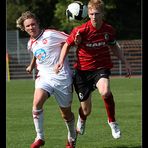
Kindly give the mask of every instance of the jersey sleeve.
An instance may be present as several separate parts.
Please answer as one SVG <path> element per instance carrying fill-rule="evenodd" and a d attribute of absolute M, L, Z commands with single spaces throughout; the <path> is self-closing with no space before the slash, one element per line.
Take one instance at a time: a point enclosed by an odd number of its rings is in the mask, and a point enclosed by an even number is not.
<path fill-rule="evenodd" d="M 66 41 L 68 45 L 72 45 L 71 46 L 75 45 L 74 39 L 75 39 L 76 34 L 78 30 L 78 28 L 74 28 L 71 32 L 69 37 L 68 37 Z"/>
<path fill-rule="evenodd" d="M 60 43 L 66 42 L 66 38 L 67 39 L 69 35 L 63 32 L 59 31 L 55 31 L 57 30 L 53 31 L 52 32 L 52 38 L 58 42 L 62 42 Z"/>

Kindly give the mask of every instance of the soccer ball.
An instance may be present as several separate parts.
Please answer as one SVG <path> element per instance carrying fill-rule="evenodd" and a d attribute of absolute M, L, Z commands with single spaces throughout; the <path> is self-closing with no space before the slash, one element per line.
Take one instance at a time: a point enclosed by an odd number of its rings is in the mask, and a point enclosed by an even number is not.
<path fill-rule="evenodd" d="M 68 6 L 66 10 L 66 15 L 69 21 L 80 20 L 82 20 L 86 18 L 87 16 L 87 6 L 80 1 L 75 1 L 70 4 Z"/>

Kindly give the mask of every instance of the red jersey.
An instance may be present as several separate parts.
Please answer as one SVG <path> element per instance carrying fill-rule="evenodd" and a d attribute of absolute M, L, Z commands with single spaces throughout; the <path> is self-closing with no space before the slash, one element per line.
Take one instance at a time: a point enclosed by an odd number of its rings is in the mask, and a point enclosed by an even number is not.
<path fill-rule="evenodd" d="M 113 45 L 116 43 L 115 36 L 115 29 L 110 25 L 105 22 L 104 22 L 99 30 L 92 26 L 90 19 L 89 21 L 73 29 L 70 35 L 67 39 L 66 42 L 70 45 L 74 45 L 74 41 L 76 33 L 79 31 L 80 34 L 82 38 L 82 42 L 79 44 L 76 52 L 77 58 L 76 62 L 73 66 L 77 69 L 84 70 L 94 70 L 102 68 L 107 68 L 111 69 L 113 66 L 113 64 L 111 60 L 110 51 L 108 45 Z"/>

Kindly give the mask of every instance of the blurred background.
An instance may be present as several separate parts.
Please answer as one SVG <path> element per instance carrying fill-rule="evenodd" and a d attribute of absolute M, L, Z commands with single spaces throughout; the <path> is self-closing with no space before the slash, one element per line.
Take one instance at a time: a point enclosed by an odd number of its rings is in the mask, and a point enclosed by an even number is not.
<path fill-rule="evenodd" d="M 68 22 L 65 14 L 67 6 L 74 0 L 43 0 L 45 1 L 39 0 L 7 0 L 6 13 L 6 24 L 7 22 L 6 29 L 6 80 L 17 79 L 35 79 L 35 69 L 32 75 L 28 75 L 25 70 L 26 66 L 29 64 L 32 57 L 28 52 L 26 48 L 27 47 L 28 35 L 24 32 L 21 31 L 16 28 L 16 19 L 25 11 L 29 10 L 36 14 L 39 18 L 41 23 L 41 28 L 55 28 L 59 30 L 64 31 L 69 34 L 72 28 L 85 22 L 88 18 L 82 21 Z M 105 19 L 112 25 L 116 28 L 117 32 L 117 39 L 128 60 L 131 64 L 133 72 L 133 75 L 138 75 L 138 76 L 142 74 L 142 14 L 142 10 L 141 5 L 142 5 L 140 0 L 104 0 L 105 6 Z M 114 57 L 112 55 L 114 66 L 111 73 L 114 75 L 124 75 L 124 65 Z M 71 68 L 75 58 L 75 50 L 70 50 L 69 57 Z M 87 5 L 88 1 L 86 0 L 80 0 Z"/>

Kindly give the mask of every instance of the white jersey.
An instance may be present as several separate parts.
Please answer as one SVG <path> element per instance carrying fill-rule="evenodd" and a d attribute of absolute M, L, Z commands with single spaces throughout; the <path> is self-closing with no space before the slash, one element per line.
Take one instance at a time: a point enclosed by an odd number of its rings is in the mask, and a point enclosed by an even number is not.
<path fill-rule="evenodd" d="M 48 29 L 46 30 L 41 32 L 41 33 L 36 40 L 29 39 L 31 40 L 28 43 L 28 50 L 31 50 L 36 58 L 37 69 L 39 70 L 39 74 L 42 75 L 42 74 L 44 75 L 48 73 L 48 74 L 52 74 L 54 73 L 53 69 L 55 65 L 58 61 L 61 49 L 62 44 L 65 42 L 68 36 L 68 35 L 63 32 L 57 31 L 52 29 Z M 66 70 L 66 72 L 70 69 L 67 66 L 67 60 L 64 64 L 63 69 L 62 68 L 61 73 L 65 73 Z"/>
<path fill-rule="evenodd" d="M 65 60 L 63 67 L 58 74 L 55 73 L 54 68 L 55 64 L 58 62 L 61 50 L 61 48 L 63 44 L 66 40 L 68 36 L 68 35 L 63 32 L 54 30 L 52 29 L 48 29 L 43 31 L 42 31 L 39 36 L 35 39 L 30 39 L 28 43 L 28 50 L 32 51 L 34 56 L 36 57 L 36 61 L 37 67 L 38 72 L 36 82 L 36 88 L 41 88 L 49 92 L 51 94 L 49 95 L 57 93 L 59 105 L 62 106 L 67 106 L 70 104 L 63 103 L 62 104 L 61 99 L 64 99 L 63 93 L 64 94 L 68 96 L 71 97 L 72 92 L 71 89 L 72 80 L 71 71 L 68 62 L 68 60 Z M 59 97 L 60 95 L 61 97 L 61 98 Z M 72 99 L 68 100 L 71 101 L 71 100 Z"/>

